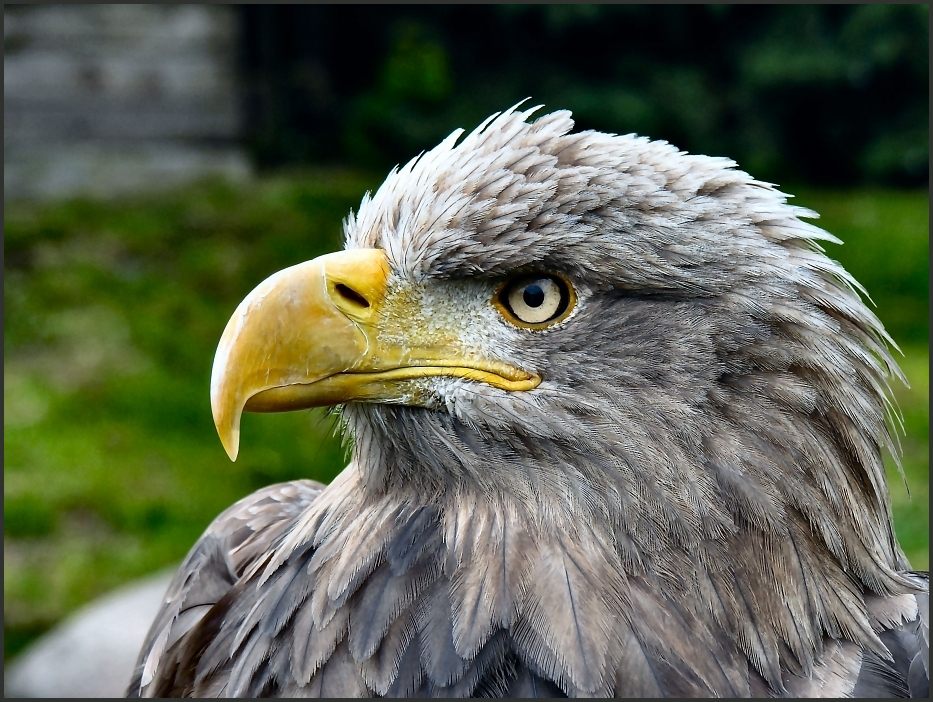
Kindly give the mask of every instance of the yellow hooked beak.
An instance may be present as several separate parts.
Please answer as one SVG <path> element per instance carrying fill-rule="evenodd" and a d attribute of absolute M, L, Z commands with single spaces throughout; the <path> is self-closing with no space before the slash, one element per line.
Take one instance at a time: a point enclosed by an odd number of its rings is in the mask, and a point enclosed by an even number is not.
<path fill-rule="evenodd" d="M 353 401 L 404 402 L 407 398 L 403 382 L 430 376 L 457 377 L 486 383 L 507 390 L 529 390 L 540 384 L 540 377 L 502 363 L 470 358 L 454 343 L 441 344 L 418 341 L 411 331 L 424 316 L 425 310 L 385 310 L 390 268 L 383 250 L 359 249 L 329 254 L 280 271 L 263 281 L 242 301 L 227 324 L 215 354 L 211 382 L 211 402 L 214 421 L 222 443 L 232 461 L 238 454 L 240 417 L 243 411 L 268 412 L 293 410 Z"/>

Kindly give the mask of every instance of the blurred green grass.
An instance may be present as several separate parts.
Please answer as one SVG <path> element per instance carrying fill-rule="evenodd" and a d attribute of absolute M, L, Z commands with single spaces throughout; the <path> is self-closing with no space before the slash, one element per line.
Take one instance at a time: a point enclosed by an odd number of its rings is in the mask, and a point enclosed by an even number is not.
<path fill-rule="evenodd" d="M 215 436 L 207 392 L 215 345 L 232 310 L 248 291 L 271 272 L 341 246 L 340 221 L 367 188 L 377 186 L 382 177 L 343 169 L 266 177 L 243 187 L 208 181 L 167 195 L 105 203 L 79 200 L 44 206 L 9 205 L 5 223 L 4 446 L 4 655 L 10 656 L 70 611 L 115 586 L 178 561 L 214 515 L 240 497 L 268 483 L 308 476 L 328 482 L 345 462 L 330 419 L 323 411 L 251 416 L 244 422 L 241 458 L 231 465 Z M 911 498 L 893 466 L 889 469 L 898 533 L 914 567 L 928 568 L 928 344 L 927 311 L 928 204 L 926 192 L 804 190 L 795 201 L 823 213 L 821 224 L 847 242 L 830 250 L 865 284 L 905 355 L 902 362 L 911 386 L 895 388 L 905 416 L 904 465 Z"/>

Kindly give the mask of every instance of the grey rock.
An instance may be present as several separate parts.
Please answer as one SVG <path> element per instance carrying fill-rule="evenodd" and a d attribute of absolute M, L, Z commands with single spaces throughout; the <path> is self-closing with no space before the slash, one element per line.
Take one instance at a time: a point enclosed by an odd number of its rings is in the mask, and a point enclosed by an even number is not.
<path fill-rule="evenodd" d="M 171 568 L 121 588 L 85 606 L 38 640 L 6 667 L 4 696 L 9 697 L 102 698 L 123 696 L 140 648 L 175 569 Z"/>

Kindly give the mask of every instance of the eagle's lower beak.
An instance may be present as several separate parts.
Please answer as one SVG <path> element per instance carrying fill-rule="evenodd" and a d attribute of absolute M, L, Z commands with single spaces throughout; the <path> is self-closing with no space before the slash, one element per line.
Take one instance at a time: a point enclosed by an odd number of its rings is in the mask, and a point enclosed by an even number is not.
<path fill-rule="evenodd" d="M 329 254 L 282 270 L 262 282 L 241 302 L 225 328 L 214 358 L 211 382 L 211 399 L 213 416 L 221 441 L 232 461 L 238 454 L 240 414 L 244 411 L 275 412 L 354 401 L 405 401 L 401 382 L 425 376 L 453 376 L 483 382 L 508 390 L 526 390 L 537 386 L 541 378 L 502 363 L 468 358 L 459 348 L 405 342 L 407 325 L 397 309 L 388 316 L 383 308 L 389 281 L 389 266 L 383 250 L 359 249 Z M 424 318 L 421 310 L 411 320 Z"/>

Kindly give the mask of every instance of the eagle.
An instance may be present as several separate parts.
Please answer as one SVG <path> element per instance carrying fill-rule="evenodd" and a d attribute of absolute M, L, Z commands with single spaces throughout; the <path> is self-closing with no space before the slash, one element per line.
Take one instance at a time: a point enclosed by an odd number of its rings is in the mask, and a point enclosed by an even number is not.
<path fill-rule="evenodd" d="M 883 456 L 898 454 L 898 412 L 889 383 L 903 376 L 891 354 L 895 344 L 863 299 L 865 290 L 820 244 L 840 241 L 808 221 L 817 215 L 724 158 L 695 155 L 641 136 L 575 130 L 568 110 L 541 114 L 518 103 L 398 167 L 344 221 L 345 249 L 276 272 L 250 292 L 230 318 L 215 354 L 210 390 L 213 418 L 226 452 L 236 460 L 241 414 L 333 406 L 349 448 L 349 465 L 328 485 L 302 479 L 269 486 L 242 499 L 215 518 L 181 564 L 147 636 L 128 690 L 128 696 L 757 697 L 927 696 L 928 689 L 928 574 L 912 571 L 895 535 Z"/>

